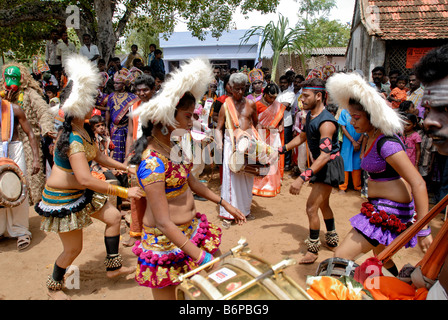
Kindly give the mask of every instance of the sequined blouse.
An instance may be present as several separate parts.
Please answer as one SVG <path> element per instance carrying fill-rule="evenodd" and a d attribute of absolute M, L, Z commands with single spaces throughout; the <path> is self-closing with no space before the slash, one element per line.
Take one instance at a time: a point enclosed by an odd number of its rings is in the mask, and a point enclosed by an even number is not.
<path fill-rule="evenodd" d="M 188 187 L 188 183 L 187 181 L 192 167 L 192 163 L 186 164 L 173 162 L 155 150 L 147 149 L 142 156 L 142 160 L 137 170 L 137 176 L 139 184 L 143 189 L 150 184 L 157 182 L 165 182 L 165 191 L 167 199 L 170 199 L 178 196 L 184 193 Z"/>
<path fill-rule="evenodd" d="M 70 164 L 69 157 L 74 154 L 81 152 L 85 153 L 86 158 L 90 165 L 91 161 L 96 157 L 96 149 L 93 143 L 86 141 L 78 132 L 74 131 L 70 134 L 69 141 L 70 145 L 69 150 L 67 153 L 67 157 L 62 157 L 58 150 L 56 148 L 54 155 L 54 162 L 56 166 L 69 173 L 73 173 L 73 171 Z"/>

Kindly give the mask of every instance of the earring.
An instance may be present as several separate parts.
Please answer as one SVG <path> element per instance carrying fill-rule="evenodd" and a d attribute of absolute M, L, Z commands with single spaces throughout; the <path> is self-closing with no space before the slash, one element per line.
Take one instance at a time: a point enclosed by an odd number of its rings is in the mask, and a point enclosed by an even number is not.
<path fill-rule="evenodd" d="M 165 136 L 169 133 L 168 128 L 164 125 L 161 130 L 161 133 Z"/>

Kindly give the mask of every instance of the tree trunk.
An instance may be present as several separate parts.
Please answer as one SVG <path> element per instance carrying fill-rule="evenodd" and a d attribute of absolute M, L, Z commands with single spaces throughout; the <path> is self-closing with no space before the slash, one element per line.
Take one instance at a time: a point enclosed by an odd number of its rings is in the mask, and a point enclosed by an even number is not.
<path fill-rule="evenodd" d="M 101 56 L 107 63 L 114 55 L 116 44 L 118 39 L 115 34 L 112 21 L 114 10 L 114 5 L 113 1 L 107 0 L 94 0 L 94 6 L 97 18 L 97 33 L 96 37 L 97 41 L 97 45 Z"/>

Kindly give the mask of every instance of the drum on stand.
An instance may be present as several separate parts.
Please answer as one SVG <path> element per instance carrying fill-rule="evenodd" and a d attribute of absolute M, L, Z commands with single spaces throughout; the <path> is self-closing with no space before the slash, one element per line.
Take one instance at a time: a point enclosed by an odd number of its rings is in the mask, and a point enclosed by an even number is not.
<path fill-rule="evenodd" d="M 244 252 L 234 257 L 224 259 L 219 269 L 205 277 L 201 275 L 197 274 L 190 278 L 183 281 L 176 289 L 176 298 L 179 300 L 291 300 L 312 300 L 312 298 L 297 284 L 289 277 L 283 273 L 281 266 L 279 272 L 274 272 L 277 265 L 273 266 L 260 258 L 248 253 Z M 278 264 L 282 264 L 285 260 Z"/>
<path fill-rule="evenodd" d="M 28 190 L 27 189 L 26 180 L 22 171 L 16 163 L 12 160 L 8 158 L 0 158 L 0 207 L 15 207 L 21 205 L 26 198 Z"/>

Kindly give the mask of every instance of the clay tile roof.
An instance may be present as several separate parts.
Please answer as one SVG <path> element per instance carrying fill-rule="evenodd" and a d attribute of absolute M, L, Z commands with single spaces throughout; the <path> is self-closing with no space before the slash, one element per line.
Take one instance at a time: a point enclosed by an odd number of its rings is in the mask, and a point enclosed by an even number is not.
<path fill-rule="evenodd" d="M 369 34 L 378 36 L 383 40 L 406 40 L 429 39 L 448 39 L 448 0 L 417 0 L 413 1 L 409 0 L 394 1 L 382 0 L 360 0 L 361 20 L 366 27 Z"/>
<path fill-rule="evenodd" d="M 327 56 L 345 56 L 346 51 L 346 47 L 324 47 L 320 48 L 314 48 L 312 51 L 311 55 L 314 56 L 326 55 Z"/>

